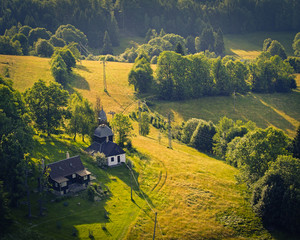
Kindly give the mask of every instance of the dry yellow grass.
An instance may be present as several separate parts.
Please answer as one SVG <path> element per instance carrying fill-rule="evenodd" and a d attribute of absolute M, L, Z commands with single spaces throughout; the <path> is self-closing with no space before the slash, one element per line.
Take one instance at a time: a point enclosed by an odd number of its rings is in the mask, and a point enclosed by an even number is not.
<path fill-rule="evenodd" d="M 237 212 L 243 212 L 244 217 L 250 215 L 250 225 L 257 224 L 259 227 L 259 221 L 252 213 L 249 205 L 244 199 L 243 194 L 246 190 L 241 186 L 236 185 L 235 176 L 239 171 L 221 161 L 214 159 L 191 148 L 173 141 L 173 150 L 167 147 L 168 139 L 163 137 L 160 145 L 157 140 L 158 132 L 155 128 L 151 128 L 151 132 L 149 136 L 145 137 L 139 136 L 133 139 L 134 146 L 141 152 L 150 157 L 140 175 L 141 187 L 150 198 L 153 205 L 154 211 L 158 212 L 158 226 L 156 236 L 161 239 L 240 239 L 239 234 L 232 229 L 225 226 L 218 221 L 216 216 L 227 211 L 232 211 L 233 216 Z M 154 221 L 154 214 L 152 211 L 142 212 L 136 222 L 132 224 L 130 232 L 128 236 L 129 239 L 151 239 L 153 231 Z M 249 234 L 251 230 L 246 225 L 245 230 Z M 154 174 L 157 178 L 152 178 Z M 263 231 L 258 234 L 266 233 Z"/>
<path fill-rule="evenodd" d="M 85 60 L 80 63 L 77 63 L 70 85 L 71 89 L 79 92 L 93 104 L 96 102 L 96 98 L 98 95 L 105 110 L 118 112 L 122 111 L 133 103 L 134 95 L 133 87 L 128 85 L 127 76 L 133 64 L 127 63 L 123 63 L 107 62 L 106 67 L 106 77 L 108 94 L 104 92 L 103 77 L 103 65 L 98 61 L 87 61 Z M 0 55 L 0 74 L 4 74 L 5 68 L 8 68 L 10 76 L 14 83 L 14 87 L 22 92 L 29 88 L 39 79 L 45 80 L 47 82 L 54 80 L 50 70 L 50 58 L 42 58 L 30 56 L 22 56 Z"/>

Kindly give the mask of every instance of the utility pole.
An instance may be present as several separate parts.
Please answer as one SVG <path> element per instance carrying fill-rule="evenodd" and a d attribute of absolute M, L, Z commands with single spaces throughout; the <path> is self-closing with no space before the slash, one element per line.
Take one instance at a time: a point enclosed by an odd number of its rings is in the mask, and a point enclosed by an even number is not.
<path fill-rule="evenodd" d="M 169 144 L 169 148 L 172 149 L 172 140 L 171 125 L 171 113 L 169 113 L 168 116 L 168 130 Z"/>
<path fill-rule="evenodd" d="M 117 114 L 113 111 L 109 111 L 111 112 L 108 112 L 108 114 L 112 115 L 112 119 L 113 119 L 115 114 Z"/>
<path fill-rule="evenodd" d="M 154 227 L 153 240 L 155 239 L 156 223 L 157 223 L 157 212 L 155 212 L 155 222 Z"/>
<path fill-rule="evenodd" d="M 129 167 L 128 165 L 129 170 L 130 178 L 131 194 L 131 201 L 133 201 L 132 187 L 133 181 L 132 176 L 131 163 Z"/>
<path fill-rule="evenodd" d="M 44 165 L 44 161 L 45 160 L 41 159 L 40 168 L 39 186 L 39 192 L 40 196 L 38 197 L 40 197 L 39 201 L 40 209 L 40 216 L 44 215 L 43 214 L 43 189 L 44 181 L 43 177 Z"/>
<path fill-rule="evenodd" d="M 105 69 L 106 65 L 106 61 L 105 58 L 102 62 L 103 66 L 103 78 L 104 92 L 107 92 L 106 75 Z M 101 62 L 100 63 L 101 65 Z"/>

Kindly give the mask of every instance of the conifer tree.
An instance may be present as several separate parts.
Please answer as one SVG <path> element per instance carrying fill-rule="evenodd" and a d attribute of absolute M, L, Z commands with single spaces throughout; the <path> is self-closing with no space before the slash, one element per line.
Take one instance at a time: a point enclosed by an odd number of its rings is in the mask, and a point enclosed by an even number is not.
<path fill-rule="evenodd" d="M 104 55 L 109 54 L 113 54 L 112 44 L 108 33 L 106 30 L 105 33 L 103 43 L 102 54 Z"/>

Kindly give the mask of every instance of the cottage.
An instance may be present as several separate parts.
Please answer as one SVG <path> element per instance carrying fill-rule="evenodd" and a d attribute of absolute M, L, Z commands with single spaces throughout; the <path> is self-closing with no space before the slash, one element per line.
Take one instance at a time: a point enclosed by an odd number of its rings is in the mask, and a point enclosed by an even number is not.
<path fill-rule="evenodd" d="M 111 129 L 107 124 L 107 121 L 106 114 L 102 109 L 99 114 L 98 120 L 99 122 L 99 126 L 95 129 L 93 139 L 93 143 L 85 150 L 92 155 L 93 155 L 98 152 L 103 153 L 104 153 L 107 159 L 107 165 L 110 166 L 119 165 L 117 164 L 125 163 L 125 159 L 126 159 L 125 153 L 123 149 L 115 143 L 113 141 L 113 137 L 114 135 Z"/>
<path fill-rule="evenodd" d="M 83 189 L 87 187 L 90 181 L 90 177 L 91 173 L 85 168 L 82 163 L 79 155 L 72 157 L 67 157 L 67 159 L 52 163 L 47 165 L 50 170 L 49 181 L 53 189 L 62 195 L 67 193 L 72 190 L 77 191 L 74 189 Z"/>

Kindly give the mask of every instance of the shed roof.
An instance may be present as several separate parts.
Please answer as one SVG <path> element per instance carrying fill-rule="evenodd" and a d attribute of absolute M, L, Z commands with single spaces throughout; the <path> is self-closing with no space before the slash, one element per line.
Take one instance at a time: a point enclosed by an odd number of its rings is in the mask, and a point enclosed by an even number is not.
<path fill-rule="evenodd" d="M 53 180 L 57 180 L 57 182 L 62 182 L 66 181 L 65 177 L 75 173 L 79 174 L 81 177 L 80 172 L 81 174 L 83 170 L 84 171 L 86 172 L 86 176 L 90 174 L 90 172 L 86 171 L 81 161 L 80 156 L 78 155 L 63 160 L 52 163 L 47 165 L 51 170 L 50 172 L 50 176 Z"/>
<path fill-rule="evenodd" d="M 112 136 L 114 135 L 112 131 L 107 125 L 103 124 L 100 125 L 96 128 L 94 132 L 94 136 L 96 136 L 100 138 Z"/>

